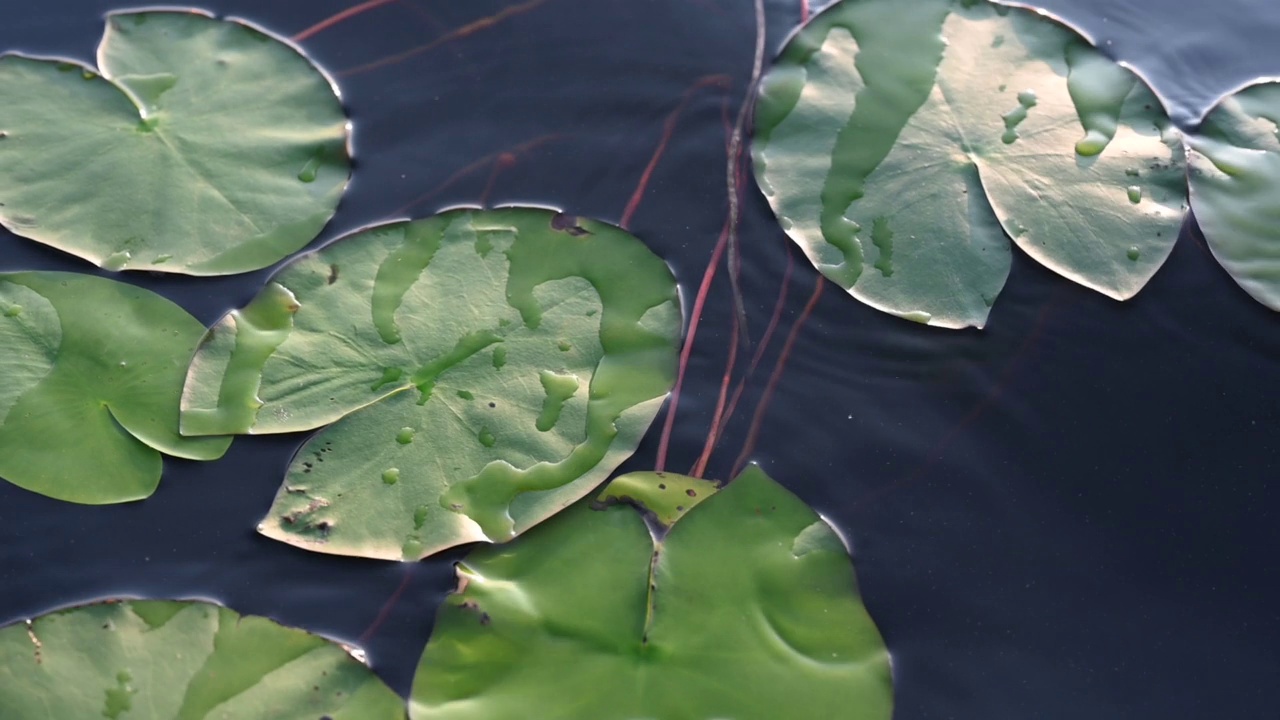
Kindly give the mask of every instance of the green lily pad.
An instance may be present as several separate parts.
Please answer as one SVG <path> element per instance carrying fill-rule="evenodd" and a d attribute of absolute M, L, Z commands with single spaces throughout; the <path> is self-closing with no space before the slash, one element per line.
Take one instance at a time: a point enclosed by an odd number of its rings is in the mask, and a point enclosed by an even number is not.
<path fill-rule="evenodd" d="M 0 704 L 6 718 L 29 720 L 65 720 L 106 717 L 110 720 L 316 720 L 398 720 L 405 717 L 404 701 L 337 643 L 259 617 L 245 616 L 207 602 L 131 600 L 92 604 L 53 612 L 31 621 L 0 628 Z"/>
<path fill-rule="evenodd" d="M 1193 211 L 1213 254 L 1243 289 L 1267 307 L 1280 311 L 1280 80 L 1255 84 L 1223 99 L 1208 115 L 1197 132 L 1188 137 L 1189 181 Z"/>
<path fill-rule="evenodd" d="M 539 717 L 585 720 L 764 718 L 889 720 L 893 709 L 890 659 L 875 625 L 860 600 L 850 559 L 839 537 L 816 513 L 754 466 L 721 491 L 704 499 L 659 539 L 652 537 L 640 514 L 623 504 L 577 505 L 508 546 L 478 549 L 458 565 L 459 590 L 445 600 L 417 672 L 409 701 L 412 720 L 498 720 Z M 638 478 L 624 479 L 633 495 L 637 485 L 648 485 L 650 496 L 659 496 L 662 477 L 649 472 Z"/>
<path fill-rule="evenodd" d="M 0 223 L 14 232 L 113 270 L 132 269 L 203 275 L 233 274 L 266 267 L 311 241 L 331 217 L 348 180 L 347 122 L 332 83 L 295 48 L 244 22 L 216 19 L 191 10 L 111 13 L 98 53 L 98 70 L 63 61 L 9 54 L 0 58 Z"/>
<path fill-rule="evenodd" d="M 672 385 L 681 319 L 674 279 L 668 267 L 635 238 L 612 226 L 537 209 L 509 208 L 487 211 L 462 210 L 363 231 L 290 263 L 255 300 L 213 326 L 192 363 L 183 400 L 182 432 L 187 435 L 294 432 L 330 425 L 301 448 L 260 531 L 282 541 L 326 553 L 412 560 L 467 541 L 506 541 L 585 495 L 632 453 Z"/>
<path fill-rule="evenodd" d="M 792 39 L 762 84 L 754 149 L 757 178 L 784 228 L 820 270 L 870 306 L 910 319 L 944 327 L 982 326 L 1010 270 L 1010 236 L 1028 255 L 1067 278 L 1121 300 L 1136 294 L 1170 253 L 1185 207 L 1184 155 L 1180 139 L 1156 97 L 1138 76 L 1104 57 L 1073 30 L 1043 14 L 984 2 L 843 0 L 817 16 Z"/>
<path fill-rule="evenodd" d="M 117 503 L 145 498 L 155 491 L 162 473 L 162 453 L 188 459 L 212 460 L 222 456 L 232 440 L 228 437 L 184 438 L 178 435 L 180 394 L 187 365 L 205 328 L 177 305 L 149 291 L 106 279 L 65 272 L 0 273 L 0 426 L 0 477 L 21 487 L 54 498 L 85 504 Z"/>
<path fill-rule="evenodd" d="M 635 472 L 613 479 L 596 500 L 600 502 L 629 504 L 643 512 L 650 521 L 661 527 L 669 528 L 681 517 L 703 500 L 711 496 L 719 489 L 720 485 L 714 481 L 667 473 L 655 473 Z"/>

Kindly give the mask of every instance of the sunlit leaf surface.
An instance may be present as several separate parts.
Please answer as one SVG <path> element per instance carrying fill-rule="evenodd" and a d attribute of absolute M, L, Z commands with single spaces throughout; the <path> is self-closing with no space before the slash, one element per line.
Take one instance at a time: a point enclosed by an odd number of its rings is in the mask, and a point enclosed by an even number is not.
<path fill-rule="evenodd" d="M 1072 280 L 1121 300 L 1134 295 L 1164 262 L 1172 247 L 1186 205 L 1182 145 L 1159 101 L 1135 74 L 1103 57 L 1080 36 L 1057 21 L 1036 13 L 983 2 L 844 0 L 820 14 L 792 39 L 762 84 L 754 149 L 757 178 L 784 227 L 821 271 L 869 305 L 906 318 L 944 327 L 983 326 L 1010 269 L 1009 236 L 1031 257 Z"/>
<path fill-rule="evenodd" d="M 1226 98 L 1212 110 L 1196 133 L 1189 136 L 1190 189 L 1194 214 L 1213 253 L 1230 274 L 1254 299 L 1275 310 L 1280 310 L 1280 80 L 1254 84 Z"/>
<path fill-rule="evenodd" d="M 416 559 L 459 543 L 481 540 L 504 541 L 560 510 L 596 486 L 633 451 L 671 386 L 681 320 L 674 280 L 667 266 L 634 237 L 612 226 L 537 209 L 509 208 L 489 211 L 453 211 L 424 220 L 376 227 L 343 239 L 286 267 L 250 305 L 227 316 L 211 330 L 192 363 L 183 402 L 182 432 L 189 435 L 292 432 L 332 425 L 311 438 L 295 458 L 261 531 L 271 537 L 317 551 L 391 559 Z"/>
<path fill-rule="evenodd" d="M 0 477 L 29 490 L 60 499 L 87 504 L 118 503 L 147 497 L 156 489 L 162 470 L 161 452 L 188 459 L 213 460 L 225 453 L 229 437 L 185 438 L 178 436 L 179 402 L 186 366 L 205 328 L 176 304 L 148 291 L 112 280 L 67 273 L 0 273 L 0 445 Z"/>
<path fill-rule="evenodd" d="M 201 275 L 231 274 L 266 267 L 313 240 L 332 214 L 349 176 L 346 120 L 332 84 L 298 50 L 242 22 L 215 19 L 196 12 L 148 12 L 109 14 L 95 69 L 67 62 L 14 55 L 0 56 L 0 223 L 16 233 L 74 254 L 108 269 L 140 269 Z"/>
<path fill-rule="evenodd" d="M 403 700 L 339 645 L 320 637 L 204 602 L 132 600 L 88 605 L 55 612 L 0 629 L 0 705 L 6 718 L 17 720 L 71 720 L 105 718 L 117 720 L 401 720 L 405 715 Z"/>
<path fill-rule="evenodd" d="M 416 675 L 409 706 L 413 720 L 498 720 L 551 717 L 567 720 L 633 720 L 641 717 L 711 720 L 755 718 L 889 720 L 893 696 L 889 658 L 877 629 L 860 601 L 850 559 L 838 535 L 806 505 L 754 467 L 711 497 L 701 481 L 651 473 L 620 478 L 626 489 L 607 488 L 606 500 L 624 494 L 650 514 L 652 505 L 681 507 L 684 514 L 656 541 L 637 509 L 618 501 L 577 505 L 508 546 L 478 549 L 458 565 L 460 590 L 446 599 Z"/>

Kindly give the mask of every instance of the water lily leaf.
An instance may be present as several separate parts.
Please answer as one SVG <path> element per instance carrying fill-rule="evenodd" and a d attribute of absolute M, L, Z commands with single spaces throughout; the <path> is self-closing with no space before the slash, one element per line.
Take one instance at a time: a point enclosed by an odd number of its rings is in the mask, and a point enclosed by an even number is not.
<path fill-rule="evenodd" d="M 846 0 L 823 12 L 793 38 L 761 85 L 755 151 L 757 179 L 786 230 L 821 271 L 868 305 L 903 317 L 943 327 L 982 326 L 1010 270 L 1009 236 L 1034 259 L 1068 278 L 1120 300 L 1134 295 L 1163 263 L 1172 248 L 1185 205 L 1181 141 L 1158 100 L 1138 76 L 1107 59 L 1072 30 L 1043 14 L 981 2 Z"/>
<path fill-rule="evenodd" d="M 627 503 L 642 511 L 650 521 L 661 527 L 670 527 L 681 517 L 703 500 L 713 495 L 720 488 L 719 484 L 713 481 L 668 473 L 651 473 L 637 472 L 618 477 L 611 481 L 597 499 L 601 503 Z"/>
<path fill-rule="evenodd" d="M 293 432 L 334 424 L 313 437 L 296 456 L 260 532 L 288 543 L 328 553 L 412 560 L 467 541 L 505 541 L 568 505 L 600 483 L 636 446 L 671 386 L 681 320 L 674 279 L 668 267 L 635 238 L 612 226 L 537 209 L 507 208 L 489 211 L 453 211 L 424 220 L 392 224 L 363 231 L 290 263 L 250 305 L 232 313 L 212 328 L 192 362 L 183 399 L 182 432 L 189 435 Z"/>
<path fill-rule="evenodd" d="M 139 269 L 200 275 L 234 274 L 268 266 L 314 239 L 333 213 L 349 176 L 346 120 L 331 82 L 295 48 L 241 21 L 215 19 L 191 10 L 111 13 L 98 53 L 98 70 L 66 62 L 11 54 L 0 57 L 0 221 L 14 232 L 114 270 Z"/>
<path fill-rule="evenodd" d="M 891 664 L 879 633 L 860 600 L 850 559 L 839 537 L 817 514 L 755 467 L 720 491 L 704 499 L 659 539 L 652 537 L 639 513 L 618 504 L 577 505 L 508 546 L 478 549 L 457 566 L 460 590 L 446 599 L 416 674 L 410 700 L 412 720 L 456 720 L 555 717 L 570 720 L 629 720 L 633 718 L 847 718 L 889 720 L 892 709 Z M 628 480 L 630 494 L 642 483 L 655 498 L 662 477 L 649 473 Z"/>
<path fill-rule="evenodd" d="M 149 291 L 106 279 L 65 272 L 0 273 L 0 428 L 0 477 L 29 490 L 59 499 L 86 504 L 118 503 L 145 498 L 155 491 L 162 472 L 161 453 L 194 460 L 212 460 L 222 456 L 231 442 L 229 437 L 185 438 L 178 435 L 179 403 L 185 369 L 205 328 L 177 305 Z"/>
<path fill-rule="evenodd" d="M 111 720 L 210 720 L 228 718 L 239 720 L 397 720 L 405 717 L 404 701 L 337 643 L 259 617 L 245 616 L 207 602 L 131 600 L 92 604 L 53 612 L 26 623 L 17 623 L 0 629 L 0 701 L 7 717 L 38 720 L 105 717 Z"/>
<path fill-rule="evenodd" d="M 1269 308 L 1280 311 L 1280 80 L 1254 84 L 1222 100 L 1209 114 L 1197 132 L 1189 136 L 1189 181 L 1193 211 L 1213 254 L 1244 290 Z"/>

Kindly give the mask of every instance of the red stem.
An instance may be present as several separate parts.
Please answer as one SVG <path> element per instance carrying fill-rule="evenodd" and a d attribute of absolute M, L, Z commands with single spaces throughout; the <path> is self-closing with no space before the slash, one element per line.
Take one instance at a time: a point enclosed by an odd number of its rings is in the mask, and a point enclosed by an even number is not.
<path fill-rule="evenodd" d="M 819 276 L 809 300 L 793 325 L 781 350 L 778 361 L 773 370 L 754 414 L 747 438 L 742 450 L 735 462 L 731 476 L 736 477 L 741 471 L 753 451 L 762 422 L 800 331 L 815 308 L 823 292 L 825 285 L 823 278 Z"/>
<path fill-rule="evenodd" d="M 802 23 L 806 22 L 809 18 L 810 14 L 810 9 L 808 0 L 800 0 L 800 18 Z"/>
<path fill-rule="evenodd" d="M 418 563 L 406 563 L 403 579 L 397 588 L 384 604 L 373 621 L 357 639 L 357 644 L 363 646 L 375 633 L 382 624 L 386 621 L 394 607 L 407 589 L 413 577 L 413 572 Z"/>
<path fill-rule="evenodd" d="M 659 442 L 655 464 L 655 471 L 660 472 L 664 471 L 670 439 L 684 378 L 709 290 L 726 247 L 728 236 L 728 224 L 726 223 L 718 239 L 698 290 L 692 311 L 688 333 L 680 354 L 676 381 L 671 396 Z"/>
<path fill-rule="evenodd" d="M 778 296 L 769 323 L 753 356 L 745 374 L 741 377 L 736 385 L 726 411 L 718 424 L 714 425 L 704 447 L 702 463 L 704 468 L 722 437 L 728 423 L 734 414 L 745 388 L 746 382 L 753 374 L 770 344 L 779 322 L 788 295 L 790 282 L 794 267 L 794 257 L 788 252 L 787 264 Z"/>
<path fill-rule="evenodd" d="M 720 426 L 721 421 L 725 409 L 728 390 L 736 360 L 739 343 L 740 325 L 735 321 L 732 325 L 729 354 L 722 380 L 716 406 L 711 423 L 712 430 L 709 434 L 702 453 L 689 475 L 698 478 L 703 478 L 714 445 L 715 429 Z"/>
<path fill-rule="evenodd" d="M 448 42 L 466 37 L 494 26 L 511 17 L 529 12 L 544 4 L 547 0 L 527 0 L 525 2 L 510 6 L 494 14 L 473 21 L 415 48 L 355 67 L 338 73 L 338 77 L 348 77 L 398 63 L 414 56 L 428 52 Z"/>
<path fill-rule="evenodd" d="M 335 14 L 317 23 L 295 35 L 292 40 L 300 43 L 325 30 L 346 20 L 370 10 L 395 2 L 400 0 L 369 0 Z"/>
<path fill-rule="evenodd" d="M 515 156 L 509 152 L 505 152 L 498 154 L 495 160 L 485 188 L 480 197 L 480 207 L 487 207 L 489 202 L 489 198 L 498 176 L 502 170 L 509 168 L 515 164 Z"/>
<path fill-rule="evenodd" d="M 741 327 L 741 337 L 749 343 L 749 334 L 745 304 L 740 282 L 740 254 L 738 239 L 738 227 L 741 215 L 740 209 L 741 189 L 741 157 L 745 134 L 749 131 L 752 118 L 753 100 L 760 83 L 765 50 L 766 20 L 763 0 L 754 0 L 756 37 L 752 71 L 745 95 L 730 137 L 726 174 L 729 208 L 728 251 L 728 271 L 737 321 Z"/>
<path fill-rule="evenodd" d="M 703 76 L 685 91 L 678 105 L 668 115 L 664 122 L 662 135 L 637 185 L 622 214 L 618 225 L 624 229 L 629 228 L 630 222 L 642 199 L 653 173 L 666 150 L 680 116 L 696 92 L 709 85 L 718 85 L 726 90 L 729 88 L 729 79 L 725 74 Z"/>
<path fill-rule="evenodd" d="M 520 155 L 559 138 L 559 134 L 547 134 L 497 153 L 491 153 L 454 172 L 439 185 L 394 211 L 395 215 L 404 215 L 415 207 L 448 188 L 466 176 L 496 161 L 493 171 L 495 175 L 499 169 L 505 169 L 514 164 Z M 487 203 L 487 197 L 492 185 L 493 177 L 491 174 L 490 183 L 482 197 L 482 205 Z"/>

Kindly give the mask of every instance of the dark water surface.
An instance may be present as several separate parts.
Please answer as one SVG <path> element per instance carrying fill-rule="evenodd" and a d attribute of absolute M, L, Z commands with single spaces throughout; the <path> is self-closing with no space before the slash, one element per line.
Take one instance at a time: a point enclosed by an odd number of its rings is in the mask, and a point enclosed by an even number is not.
<path fill-rule="evenodd" d="M 852 540 L 863 594 L 894 655 L 898 719 L 1269 718 L 1280 716 L 1280 504 L 1278 424 L 1280 316 L 1251 301 L 1214 262 L 1190 227 L 1164 268 L 1136 299 L 1122 305 L 1060 279 L 1015 252 L 1014 271 L 985 332 L 927 329 L 871 311 L 830 285 L 800 337 L 763 427 L 755 456 L 769 473 L 819 509 Z M 339 78 L 355 127 L 356 179 L 321 241 L 388 218 L 475 160 L 553 133 L 497 178 L 490 200 L 546 204 L 616 222 L 682 93 L 702 75 L 729 73 L 735 108 L 749 74 L 754 30 L 748 0 L 547 0 L 545 5 L 401 63 Z M 0 623 L 73 602 L 120 594 L 214 598 L 237 609 L 353 641 L 363 633 L 410 570 L 408 590 L 365 645 L 376 671 L 405 693 L 441 597 L 452 587 L 452 555 L 411 566 L 309 554 L 254 534 L 301 436 L 238 439 L 223 462 L 169 462 L 159 492 L 143 504 L 96 508 L 63 505 L 0 482 Z M 1272 0 L 1042 0 L 1148 76 L 1178 119 L 1191 123 L 1221 94 L 1257 75 L 1280 75 L 1280 4 Z M 687 292 L 696 287 L 725 214 L 722 97 L 713 91 L 693 96 L 631 228 L 674 266 Z M 410 48 L 513 4 L 511 0 L 404 0 L 355 18 L 306 40 L 304 48 L 335 74 Z M 779 231 L 761 195 L 751 186 L 744 210 L 744 286 L 756 338 L 768 319 L 789 253 L 798 258 L 782 330 L 803 309 L 817 275 Z M 0 47 L 90 60 L 111 2 L 1 0 Z M 727 350 L 730 298 L 722 283 L 712 293 L 682 402 L 669 467 L 682 472 L 700 452 Z M 207 324 L 252 297 L 267 275 L 263 272 L 223 279 L 188 280 L 131 274 L 124 278 L 176 299 Z M 355 3 L 351 0 L 220 0 L 203 6 L 291 35 Z M 0 269 L 94 270 L 86 264 L 0 231 Z M 715 477 L 729 472 L 778 346 L 776 342 L 710 471 Z M 415 215 L 480 200 L 489 177 L 487 167 L 412 208 Z M 769 3 L 770 47 L 778 47 L 799 18 L 799 0 Z M 656 431 L 627 467 L 653 467 Z"/>

